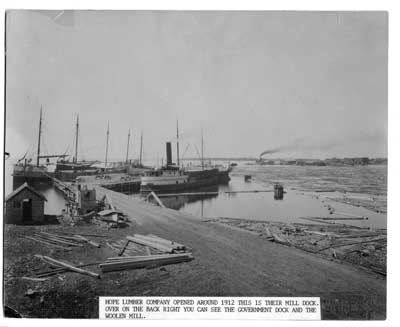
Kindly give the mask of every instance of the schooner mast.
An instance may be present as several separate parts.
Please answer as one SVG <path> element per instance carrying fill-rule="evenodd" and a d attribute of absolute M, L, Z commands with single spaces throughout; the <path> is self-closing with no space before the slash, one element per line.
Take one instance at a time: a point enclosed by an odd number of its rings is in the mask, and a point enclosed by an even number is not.
<path fill-rule="evenodd" d="M 142 165 L 142 159 L 143 143 L 143 132 L 141 132 L 140 145 L 140 151 L 139 164 Z"/>
<path fill-rule="evenodd" d="M 179 167 L 180 164 L 179 159 L 179 132 L 178 125 L 178 121 L 177 119 L 176 126 L 176 130 L 177 144 L 176 142 L 177 150 L 177 166 Z"/>
<path fill-rule="evenodd" d="M 41 105 L 40 112 L 39 128 L 38 141 L 37 158 L 37 165 L 39 168 L 40 151 L 41 140 L 42 124 L 42 107 Z"/>
<path fill-rule="evenodd" d="M 105 173 L 107 168 L 108 152 L 109 136 L 109 123 L 108 121 L 107 130 L 107 135 L 106 146 L 105 161 Z"/>
<path fill-rule="evenodd" d="M 126 163 L 128 163 L 129 146 L 130 142 L 130 128 L 128 131 L 128 139 L 127 143 L 126 158 Z"/>
<path fill-rule="evenodd" d="M 77 162 L 78 148 L 78 140 L 79 124 L 79 115 L 77 115 L 76 127 L 75 144 L 75 153 L 73 158 L 73 162 L 75 163 Z"/>

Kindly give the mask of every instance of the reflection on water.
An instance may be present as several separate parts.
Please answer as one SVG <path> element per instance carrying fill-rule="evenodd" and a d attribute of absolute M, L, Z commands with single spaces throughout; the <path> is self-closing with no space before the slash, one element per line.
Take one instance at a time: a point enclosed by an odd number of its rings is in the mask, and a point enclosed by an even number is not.
<path fill-rule="evenodd" d="M 291 220 L 295 216 L 322 216 L 327 214 L 327 210 L 318 200 L 287 190 L 282 200 L 275 200 L 272 186 L 264 186 L 256 182 L 246 183 L 243 178 L 234 175 L 228 185 L 221 185 L 218 187 L 219 195 L 197 196 L 185 196 L 163 197 L 162 200 L 167 207 L 190 213 L 197 216 L 206 217 L 225 217 L 263 220 L 275 218 L 280 220 L 285 219 Z M 257 190 L 270 192 L 251 192 Z"/>
<path fill-rule="evenodd" d="M 218 186 L 219 195 L 197 196 L 190 196 L 186 195 L 170 197 L 161 197 L 162 201 L 167 207 L 189 213 L 195 216 L 211 218 L 216 217 L 243 218 L 241 219 L 278 221 L 283 222 L 314 223 L 300 218 L 301 217 L 329 217 L 330 215 L 325 202 L 317 198 L 301 192 L 285 189 L 285 193 L 282 200 L 275 200 L 272 185 L 267 186 L 258 182 L 245 183 L 243 176 L 233 176 L 229 185 Z M 339 211 L 343 211 L 361 216 L 364 215 L 369 217 L 369 220 L 362 221 L 352 220 L 347 223 L 358 226 L 367 226 L 377 228 L 386 228 L 386 219 L 385 215 L 375 213 L 365 209 L 337 203 L 332 204 Z M 269 192 L 250 192 L 256 190 L 269 190 Z M 340 224 L 344 221 L 338 221 Z"/>

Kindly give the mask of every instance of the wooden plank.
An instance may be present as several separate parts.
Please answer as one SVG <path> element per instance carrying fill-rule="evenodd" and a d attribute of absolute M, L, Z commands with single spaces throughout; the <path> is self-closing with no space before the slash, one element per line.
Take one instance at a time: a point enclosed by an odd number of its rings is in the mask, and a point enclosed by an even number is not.
<path fill-rule="evenodd" d="M 100 247 L 100 244 L 91 240 L 88 239 L 78 234 L 75 234 L 77 235 L 73 235 L 75 236 L 79 239 L 81 239 L 81 240 L 86 242 L 91 245 L 98 248 Z"/>
<path fill-rule="evenodd" d="M 115 261 L 140 261 L 148 259 L 152 259 L 168 257 L 169 258 L 175 257 L 179 257 L 191 255 L 190 253 L 186 253 L 182 254 L 162 254 L 142 255 L 138 256 L 116 257 L 111 257 L 106 260 L 107 263 Z"/>
<path fill-rule="evenodd" d="M 45 271 L 40 272 L 35 274 L 35 277 L 46 277 L 54 275 L 61 273 L 68 272 L 69 270 L 68 268 L 60 267 L 61 268 L 56 268 L 51 270 Z M 78 267 L 78 268 L 90 266 L 97 265 L 101 264 L 103 262 L 93 262 L 91 263 L 84 264 L 78 265 L 75 266 Z"/>
<path fill-rule="evenodd" d="M 53 236 L 51 236 L 43 234 L 43 232 L 41 232 L 38 234 L 35 235 L 39 235 L 43 238 L 44 238 L 55 241 L 59 243 L 68 245 L 73 246 L 83 247 L 85 245 L 74 242 L 67 241 L 57 237 Z"/>
<path fill-rule="evenodd" d="M 124 246 L 123 246 L 118 254 L 118 256 L 122 256 L 125 250 L 130 242 L 130 240 L 127 240 Z"/>
<path fill-rule="evenodd" d="M 39 233 L 47 235 L 52 236 L 63 239 L 64 240 L 66 240 L 81 242 L 82 240 L 78 238 L 73 236 L 69 236 L 57 234 L 45 232 L 42 231 Z"/>
<path fill-rule="evenodd" d="M 151 251 L 149 247 L 147 245 L 145 248 L 147 254 L 150 255 L 151 255 Z"/>
<path fill-rule="evenodd" d="M 135 243 L 140 244 L 145 246 L 149 246 L 156 249 L 160 250 L 160 251 L 169 253 L 173 252 L 174 249 L 171 247 L 166 246 L 158 243 L 152 242 L 148 240 L 130 236 L 126 236 L 127 239 Z"/>
<path fill-rule="evenodd" d="M 97 274 L 90 271 L 85 270 L 77 267 L 71 264 L 57 260 L 47 256 L 43 256 L 37 255 L 36 256 L 51 262 L 60 266 L 62 266 L 76 272 L 90 276 L 96 278 L 100 279 L 100 275 Z"/>
<path fill-rule="evenodd" d="M 39 238 L 29 237 L 31 236 L 25 236 L 25 238 L 35 241 L 40 243 L 45 244 L 49 246 L 59 248 L 64 250 L 71 251 L 71 249 L 57 244 L 51 243 Z"/>
<path fill-rule="evenodd" d="M 148 196 L 147 198 L 151 197 L 149 196 L 153 196 L 153 197 L 156 201 L 160 207 L 165 208 L 165 206 L 153 190 Z"/>
<path fill-rule="evenodd" d="M 158 243 L 164 246 L 170 247 L 174 249 L 185 249 L 185 246 L 182 244 L 176 243 L 172 241 L 165 239 L 159 237 L 154 235 L 148 235 L 134 234 L 134 237 L 149 241 L 154 243 Z"/>
<path fill-rule="evenodd" d="M 153 258 L 131 261 L 124 262 L 116 261 L 114 262 L 101 264 L 100 267 L 103 272 L 107 272 L 114 271 L 129 269 L 137 269 L 162 265 L 178 263 L 192 260 L 193 258 L 190 254 L 186 254 L 178 256 L 176 255 L 166 255 L 163 257 Z M 151 257 L 153 256 L 148 256 Z"/>
<path fill-rule="evenodd" d="M 80 233 L 78 234 L 82 236 L 97 237 L 108 237 L 108 235 L 91 234 L 84 233 Z M 71 235 L 75 235 L 77 233 L 60 232 L 63 234 Z"/>

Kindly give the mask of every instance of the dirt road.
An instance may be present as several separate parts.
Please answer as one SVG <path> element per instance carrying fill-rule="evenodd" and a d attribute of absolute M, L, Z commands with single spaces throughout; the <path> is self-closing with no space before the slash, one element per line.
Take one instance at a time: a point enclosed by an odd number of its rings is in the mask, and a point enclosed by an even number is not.
<path fill-rule="evenodd" d="M 199 218 L 169 209 L 152 206 L 132 197 L 111 191 L 107 191 L 116 206 L 137 222 L 139 231 L 153 233 L 169 239 L 178 241 L 192 248 L 195 261 L 189 264 L 190 269 L 177 268 L 178 275 L 168 279 L 154 280 L 152 285 L 156 291 L 154 295 L 212 296 L 321 296 L 322 315 L 323 319 L 384 319 L 386 315 L 386 280 L 359 269 L 327 260 L 299 250 L 268 242 L 251 233 L 212 223 L 203 222 Z M 105 190 L 97 187 L 97 196 L 102 196 Z"/>

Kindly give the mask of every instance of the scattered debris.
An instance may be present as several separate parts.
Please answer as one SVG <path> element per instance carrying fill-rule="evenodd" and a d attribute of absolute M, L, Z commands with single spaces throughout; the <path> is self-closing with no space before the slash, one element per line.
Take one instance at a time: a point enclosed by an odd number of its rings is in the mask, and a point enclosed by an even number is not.
<path fill-rule="evenodd" d="M 35 255 L 35 257 L 39 258 L 46 262 L 53 264 L 54 264 L 57 266 L 63 267 L 68 269 L 72 271 L 87 275 L 96 278 L 100 278 L 100 275 L 97 274 L 90 271 L 79 268 L 71 264 L 65 262 L 59 261 L 50 257 L 46 256 L 39 255 Z"/>
<path fill-rule="evenodd" d="M 25 294 L 26 296 L 31 297 L 36 296 L 38 293 L 38 291 L 30 289 L 28 289 Z"/>
<path fill-rule="evenodd" d="M 311 217 L 306 219 L 326 223 L 324 224 L 303 224 L 295 223 L 289 224 L 281 222 L 255 221 L 241 219 L 225 218 L 218 218 L 207 221 L 212 222 L 225 224 L 235 228 L 239 228 L 254 232 L 261 237 L 269 241 L 293 247 L 315 254 L 324 256 L 328 258 L 350 263 L 370 270 L 381 275 L 386 275 L 386 251 L 387 235 L 386 230 L 372 230 L 354 226 L 328 222 L 318 219 L 318 217 Z"/>

